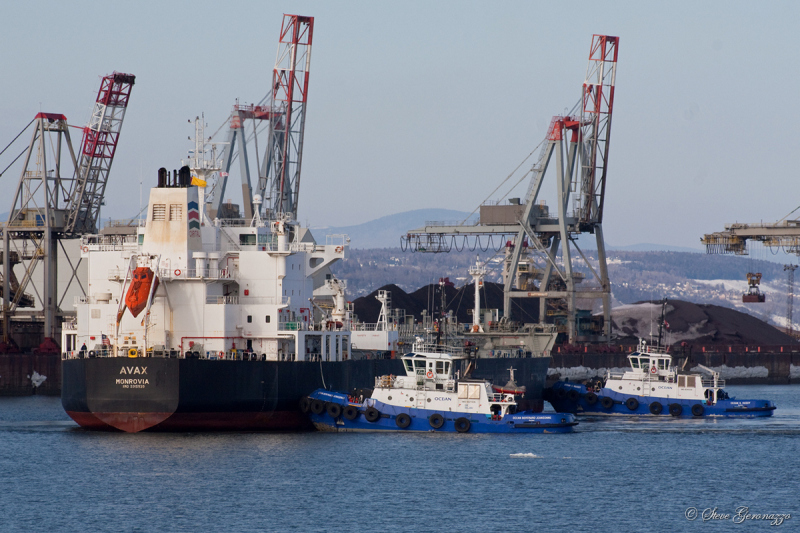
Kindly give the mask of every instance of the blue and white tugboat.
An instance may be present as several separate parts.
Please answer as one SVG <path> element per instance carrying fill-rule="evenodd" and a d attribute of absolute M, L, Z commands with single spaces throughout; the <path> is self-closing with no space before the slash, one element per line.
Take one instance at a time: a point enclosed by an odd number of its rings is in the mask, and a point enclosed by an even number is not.
<path fill-rule="evenodd" d="M 571 432 L 577 423 L 573 414 L 518 412 L 514 393 L 495 392 L 488 381 L 461 378 L 453 374 L 454 360 L 464 358 L 436 345 L 425 345 L 419 338 L 413 352 L 401 357 L 406 376 L 385 375 L 377 377 L 371 397 L 364 399 L 354 397 L 344 393 L 319 389 L 301 400 L 301 410 L 309 414 L 315 427 L 322 431 L 432 431 L 469 433 L 562 433 Z"/>
<path fill-rule="evenodd" d="M 681 374 L 672 362 L 672 357 L 656 347 L 652 348 L 641 341 L 638 350 L 628 356 L 631 368 L 623 373 L 608 372 L 605 378 L 583 384 L 559 381 L 545 391 L 545 397 L 558 412 L 569 413 L 607 415 L 670 415 L 677 417 L 769 417 L 777 407 L 770 400 L 740 400 L 730 397 L 723 389 L 725 382 L 719 379 L 719 373 L 702 365 L 697 365 L 707 374 Z"/>

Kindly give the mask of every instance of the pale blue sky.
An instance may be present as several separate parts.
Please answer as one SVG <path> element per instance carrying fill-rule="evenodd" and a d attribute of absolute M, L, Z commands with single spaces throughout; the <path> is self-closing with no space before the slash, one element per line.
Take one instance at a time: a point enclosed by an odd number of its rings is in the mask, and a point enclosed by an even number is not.
<path fill-rule="evenodd" d="M 315 26 L 299 218 L 314 225 L 348 225 L 411 209 L 437 207 L 467 211 L 473 210 L 542 139 L 551 116 L 569 110 L 579 97 L 593 32 L 620 36 L 619 63 L 604 226 L 607 241 L 620 245 L 648 242 L 697 247 L 702 233 L 723 229 L 724 223 L 779 219 L 798 205 L 796 153 L 800 153 L 799 110 L 792 104 L 800 84 L 800 9 L 797 2 L 458 2 L 29 2 L 4 3 L 0 10 L 4 23 L 0 113 L 0 145 L 5 146 L 39 110 L 64 113 L 73 125 L 86 123 L 102 76 L 115 70 L 137 75 L 102 216 L 130 216 L 138 212 L 140 168 L 146 187 L 154 184 L 158 167 L 176 168 L 191 146 L 189 120 L 204 112 L 212 132 L 225 120 L 235 99 L 258 101 L 268 92 L 283 12 L 315 16 Z M 2 188 L 15 185 L 19 173 L 11 170 L 0 179 Z"/>

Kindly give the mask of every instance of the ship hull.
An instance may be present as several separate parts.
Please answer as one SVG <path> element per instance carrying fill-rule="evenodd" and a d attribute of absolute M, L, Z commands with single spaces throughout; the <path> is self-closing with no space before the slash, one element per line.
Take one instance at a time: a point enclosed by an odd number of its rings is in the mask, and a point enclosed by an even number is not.
<path fill-rule="evenodd" d="M 375 377 L 390 374 L 404 374 L 401 359 L 352 360 L 341 362 L 296 362 L 188 359 L 180 358 L 84 358 L 63 360 L 62 365 L 62 405 L 69 416 L 82 427 L 100 430 L 142 431 L 301 430 L 313 428 L 308 418 L 298 409 L 300 399 L 319 388 L 348 391 L 373 389 Z M 543 408 L 542 392 L 550 358 L 482 359 L 474 361 L 472 377 L 502 383 L 508 380 L 510 367 L 514 367 L 518 382 L 526 387 L 525 408 L 536 412 Z"/>

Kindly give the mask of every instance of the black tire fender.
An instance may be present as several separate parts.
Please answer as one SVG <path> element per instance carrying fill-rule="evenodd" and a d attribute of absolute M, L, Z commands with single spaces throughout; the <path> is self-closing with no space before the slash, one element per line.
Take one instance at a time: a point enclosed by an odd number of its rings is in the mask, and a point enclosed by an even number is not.
<path fill-rule="evenodd" d="M 683 408 L 681 404 L 674 403 L 669 405 L 669 412 L 671 416 L 677 417 L 681 416 L 682 412 L 683 412 Z"/>
<path fill-rule="evenodd" d="M 369 407 L 364 414 L 366 420 L 373 423 L 378 421 L 381 417 L 380 411 L 374 407 Z"/>
<path fill-rule="evenodd" d="M 566 392 L 563 388 L 559 388 L 554 391 L 556 398 L 562 400 L 566 397 Z"/>
<path fill-rule="evenodd" d="M 343 416 L 348 420 L 354 420 L 358 417 L 359 413 L 358 409 L 355 406 L 349 405 L 343 409 Z"/>
<path fill-rule="evenodd" d="M 702 404 L 696 404 L 692 405 L 691 410 L 693 416 L 699 417 L 704 415 L 704 408 Z"/>
<path fill-rule="evenodd" d="M 444 425 L 445 421 L 444 417 L 440 414 L 436 413 L 429 418 L 429 423 L 432 428 L 436 429 L 440 429 Z"/>
<path fill-rule="evenodd" d="M 331 417 L 335 419 L 341 416 L 342 410 L 341 404 L 333 403 L 328 403 L 326 409 L 327 414 Z"/>
<path fill-rule="evenodd" d="M 301 412 L 306 413 L 308 413 L 310 409 L 311 404 L 311 400 L 307 397 L 304 397 L 300 399 L 299 405 Z"/>
<path fill-rule="evenodd" d="M 462 417 L 455 420 L 455 427 L 458 433 L 465 433 L 469 431 L 471 426 L 471 423 L 469 419 Z"/>
<path fill-rule="evenodd" d="M 613 399 L 609 397 L 602 397 L 601 399 L 600 397 L 600 402 L 601 406 L 605 409 L 610 409 L 613 407 L 614 403 Z"/>
<path fill-rule="evenodd" d="M 315 399 L 311 401 L 310 409 L 312 413 L 317 414 L 317 415 L 322 414 L 325 410 L 325 403 L 319 399 Z"/>
<path fill-rule="evenodd" d="M 409 415 L 405 413 L 400 413 L 402 414 L 397 415 L 395 419 L 396 424 L 399 428 L 404 429 L 408 428 L 412 421 Z"/>
<path fill-rule="evenodd" d="M 598 400 L 598 396 L 593 392 L 587 392 L 585 395 L 585 400 L 588 405 L 594 405 L 596 404 Z"/>
<path fill-rule="evenodd" d="M 567 398 L 571 401 L 576 402 L 580 399 L 580 394 L 577 390 L 573 389 L 572 389 L 567 392 Z"/>
<path fill-rule="evenodd" d="M 626 407 L 630 410 L 633 411 L 637 410 L 639 406 L 639 401 L 635 398 L 631 397 L 627 399 L 626 399 L 625 403 Z"/>
<path fill-rule="evenodd" d="M 661 403 L 659 402 L 652 402 L 649 406 L 649 410 L 651 414 L 655 415 L 659 415 L 663 412 L 663 407 Z"/>

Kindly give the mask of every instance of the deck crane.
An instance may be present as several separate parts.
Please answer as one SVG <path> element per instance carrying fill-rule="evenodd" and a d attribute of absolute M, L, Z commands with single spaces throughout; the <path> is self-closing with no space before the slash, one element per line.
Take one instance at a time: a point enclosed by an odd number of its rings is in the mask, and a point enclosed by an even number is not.
<path fill-rule="evenodd" d="M 25 154 L 23 169 L 13 196 L 8 218 L 2 228 L 3 246 L 3 338 L 5 347 L 14 346 L 10 336 L 10 320 L 20 306 L 31 306 L 31 296 L 24 292 L 29 285 L 33 287 L 36 299 L 33 303 L 41 306 L 41 315 L 35 311 L 33 319 L 43 316 L 45 342 L 40 347 L 41 351 L 59 351 L 53 339 L 57 338 L 57 314 L 73 281 L 80 285 L 76 270 L 80 261 L 73 263 L 67 254 L 62 241 L 98 231 L 99 213 L 132 86 L 135 80 L 133 75 L 115 72 L 102 78 L 101 85 L 89 123 L 84 129 L 80 151 L 76 157 L 65 116 L 57 113 L 38 113 L 33 121 L 34 131 Z M 59 292 L 57 269 L 59 244 L 72 270 L 68 284 Z M 41 288 L 34 287 L 31 281 L 40 263 L 43 267 Z M 22 280 L 17 282 L 12 268 L 18 261 L 26 267 Z M 74 171 L 69 174 L 61 161 L 65 148 L 69 153 Z"/>
<path fill-rule="evenodd" d="M 591 44 L 587 71 L 578 106 L 580 113 L 552 118 L 539 158 L 531 170 L 531 179 L 524 205 L 516 198 L 507 205 L 481 205 L 480 220 L 476 225 L 430 225 L 410 231 L 403 239 L 403 246 L 415 251 L 448 252 L 457 239 L 477 239 L 489 235 L 514 236 L 508 243 L 504 279 L 504 321 L 511 320 L 511 298 L 535 297 L 540 299 L 539 323 L 545 323 L 547 303 L 563 302 L 566 309 L 566 332 L 570 343 L 577 340 L 575 299 L 580 298 L 602 298 L 604 313 L 603 337 L 610 337 L 610 288 L 604 244 L 602 222 L 615 88 L 619 37 L 594 34 Z M 538 199 L 545 173 L 554 155 L 556 164 L 557 209 L 552 217 L 548 207 Z M 523 255 L 533 251 L 544 261 L 544 268 L 534 275 L 540 280 L 538 288 L 530 286 L 530 280 L 521 283 L 518 269 Z M 585 262 L 598 284 L 598 288 L 579 290 L 574 287 L 584 276 L 572 270 L 571 251 L 573 247 Z M 594 268 L 577 245 L 575 236 L 587 232 L 596 235 L 599 268 Z M 577 191 L 572 212 L 568 212 L 572 190 Z M 558 266 L 557 255 L 560 246 L 564 266 Z"/>
<path fill-rule="evenodd" d="M 297 215 L 309 77 L 310 59 L 314 21 L 314 17 L 284 14 L 279 40 L 279 46 L 271 84 L 268 105 L 235 105 L 231 115 L 228 139 L 223 155 L 222 172 L 213 197 L 211 213 L 221 212 L 228 178 L 235 156 L 239 157 L 245 218 L 251 218 L 253 214 L 253 188 L 247 156 L 245 120 L 269 121 L 269 137 L 267 141 L 266 152 L 261 162 L 255 192 L 263 198 L 264 217 L 270 219 L 286 218 L 295 220 Z"/>

